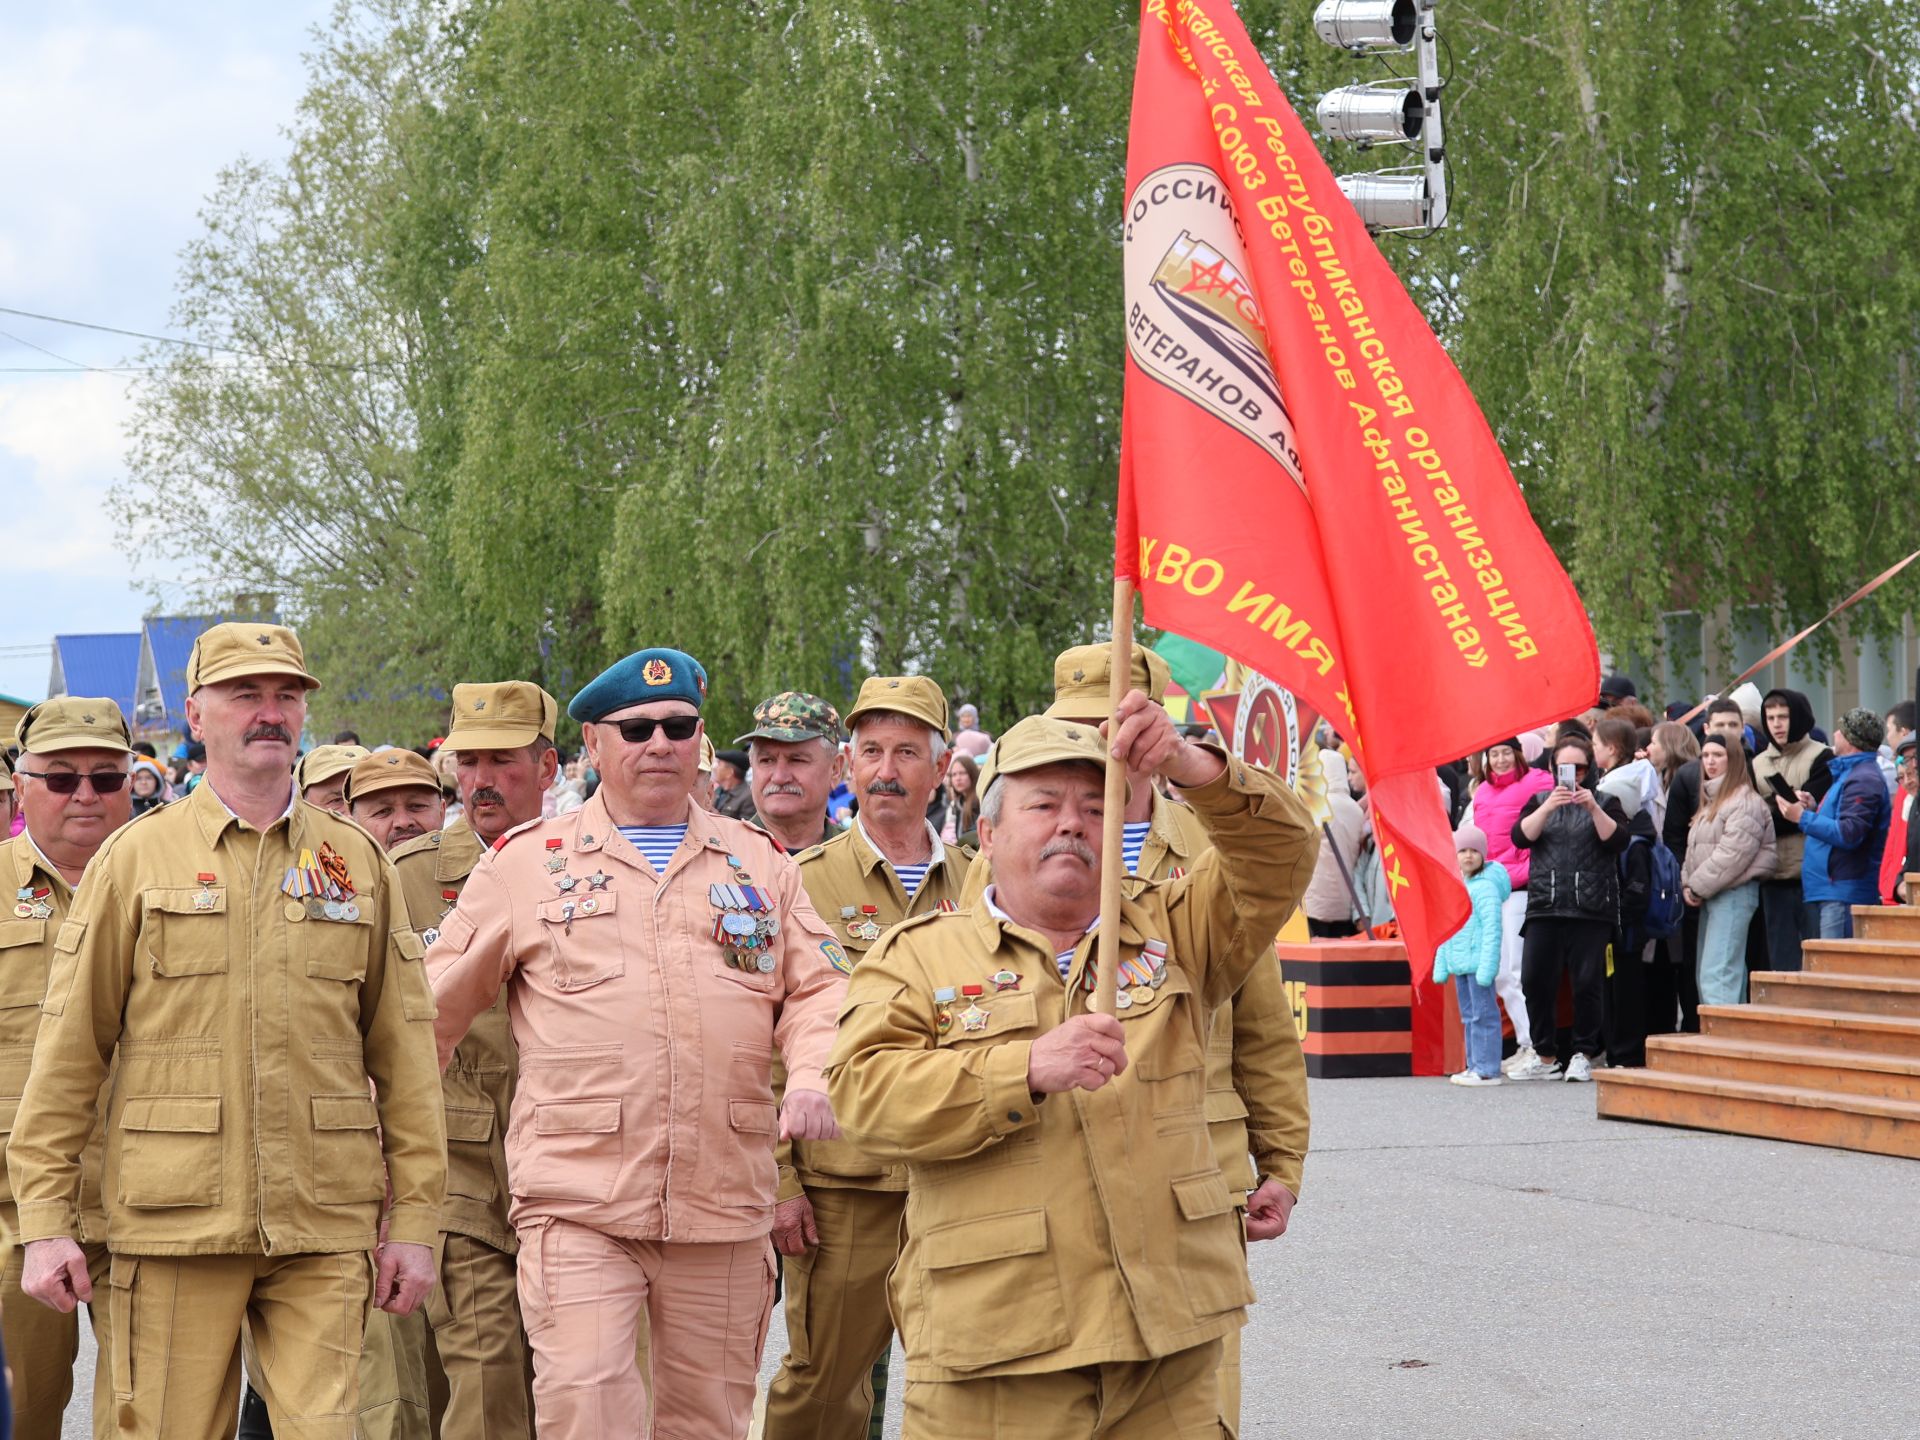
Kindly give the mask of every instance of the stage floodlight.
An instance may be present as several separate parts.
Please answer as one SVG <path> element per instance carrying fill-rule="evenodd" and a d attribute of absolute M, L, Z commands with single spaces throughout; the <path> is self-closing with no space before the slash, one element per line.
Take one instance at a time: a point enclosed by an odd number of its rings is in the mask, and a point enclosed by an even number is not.
<path fill-rule="evenodd" d="M 1405 83 L 1363 84 L 1340 88 L 1321 96 L 1316 109 L 1321 130 L 1332 139 L 1370 143 L 1411 141 L 1420 137 L 1427 107 L 1419 91 Z"/>
<path fill-rule="evenodd" d="M 1344 49 L 1363 50 L 1406 47 L 1413 41 L 1416 25 L 1416 6 L 1413 0 L 1323 0 L 1314 13 L 1314 27 L 1325 43 Z"/>
<path fill-rule="evenodd" d="M 1373 230 L 1401 230 L 1424 229 L 1431 223 L 1432 208 L 1425 175 L 1416 173 L 1373 172 L 1338 176 L 1337 182 L 1366 225 Z"/>

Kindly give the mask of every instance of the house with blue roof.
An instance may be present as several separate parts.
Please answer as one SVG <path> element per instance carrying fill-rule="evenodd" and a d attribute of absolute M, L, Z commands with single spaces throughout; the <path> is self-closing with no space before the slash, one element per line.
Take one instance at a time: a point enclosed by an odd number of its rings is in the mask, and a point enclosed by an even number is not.
<path fill-rule="evenodd" d="M 137 734 L 187 734 L 185 670 L 195 641 L 209 627 L 232 620 L 261 620 L 279 623 L 273 614 L 250 614 L 177 617 L 147 616 L 137 637 L 139 644 L 135 702 L 130 711 Z"/>
<path fill-rule="evenodd" d="M 134 714 L 142 647 L 140 632 L 54 636 L 48 696 L 70 695 L 111 698 L 131 720 Z"/>

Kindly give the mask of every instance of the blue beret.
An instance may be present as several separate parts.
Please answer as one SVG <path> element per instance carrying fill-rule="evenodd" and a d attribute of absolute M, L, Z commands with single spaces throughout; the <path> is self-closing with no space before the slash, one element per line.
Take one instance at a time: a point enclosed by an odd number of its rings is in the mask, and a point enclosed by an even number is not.
<path fill-rule="evenodd" d="M 707 691 L 706 671 L 691 656 L 671 648 L 649 648 L 630 655 L 612 665 L 571 698 L 567 714 L 580 723 L 593 723 L 612 713 L 637 704 L 667 700 L 683 700 L 700 709 Z"/>

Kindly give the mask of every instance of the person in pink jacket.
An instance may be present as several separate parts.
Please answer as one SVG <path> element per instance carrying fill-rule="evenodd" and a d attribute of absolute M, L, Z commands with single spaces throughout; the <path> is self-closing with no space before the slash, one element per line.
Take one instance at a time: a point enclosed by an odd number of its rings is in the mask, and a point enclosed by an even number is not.
<path fill-rule="evenodd" d="M 745 1437 L 773 1298 L 774 1138 L 837 1139 L 823 1075 L 850 964 L 808 901 L 796 867 L 761 830 L 692 805 L 707 681 L 699 664 L 679 651 L 655 648 L 628 657 L 591 682 L 570 703 L 602 785 L 579 810 L 508 831 L 475 870 L 426 957 L 438 1007 L 435 1031 L 442 1062 L 504 986 L 521 1068 L 506 1142 L 521 1308 L 534 1357 L 537 1428 L 544 1440 L 639 1436 L 650 1406 L 659 1436 Z M 769 1070 L 776 1045 L 787 1068 L 785 1100 L 776 1108 Z M 641 1374 L 635 1349 L 643 1313 L 648 1319 L 650 1374 Z"/>
<path fill-rule="evenodd" d="M 1530 853 L 1514 845 L 1511 832 L 1522 807 L 1531 796 L 1553 788 L 1554 780 L 1546 771 L 1529 768 L 1518 738 L 1490 745 L 1481 758 L 1485 779 L 1473 795 L 1473 822 L 1487 837 L 1487 859 L 1506 868 L 1512 889 L 1502 906 L 1500 966 L 1494 984 L 1495 993 L 1508 1012 L 1519 1048 L 1507 1063 L 1508 1069 L 1533 1059 L 1528 1012 L 1520 981 L 1522 945 L 1521 928 L 1526 916 Z"/>

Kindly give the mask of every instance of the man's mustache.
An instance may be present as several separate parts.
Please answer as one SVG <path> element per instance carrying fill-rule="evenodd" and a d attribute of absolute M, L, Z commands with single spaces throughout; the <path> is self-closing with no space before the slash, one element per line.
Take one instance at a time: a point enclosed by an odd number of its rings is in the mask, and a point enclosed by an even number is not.
<path fill-rule="evenodd" d="M 293 738 L 290 732 L 283 726 L 274 724 L 255 727 L 247 731 L 244 738 L 249 743 L 259 740 L 276 740 L 291 744 Z"/>
<path fill-rule="evenodd" d="M 1039 857 L 1042 861 L 1060 854 L 1070 854 L 1079 859 L 1090 868 L 1097 864 L 1097 859 L 1090 846 L 1080 840 L 1070 837 L 1061 837 L 1044 847 Z"/>
<path fill-rule="evenodd" d="M 787 782 L 783 783 L 770 783 L 763 787 L 765 793 L 771 795 L 789 795 L 804 797 L 805 793 L 804 789 L 796 783 Z"/>
<path fill-rule="evenodd" d="M 488 786 L 484 786 L 475 790 L 471 795 L 469 803 L 473 805 L 489 804 L 504 807 L 506 803 L 503 795 L 495 788 Z"/>
<path fill-rule="evenodd" d="M 876 779 L 867 786 L 866 794 L 877 796 L 892 796 L 905 798 L 908 793 L 900 782 L 887 779 Z"/>

